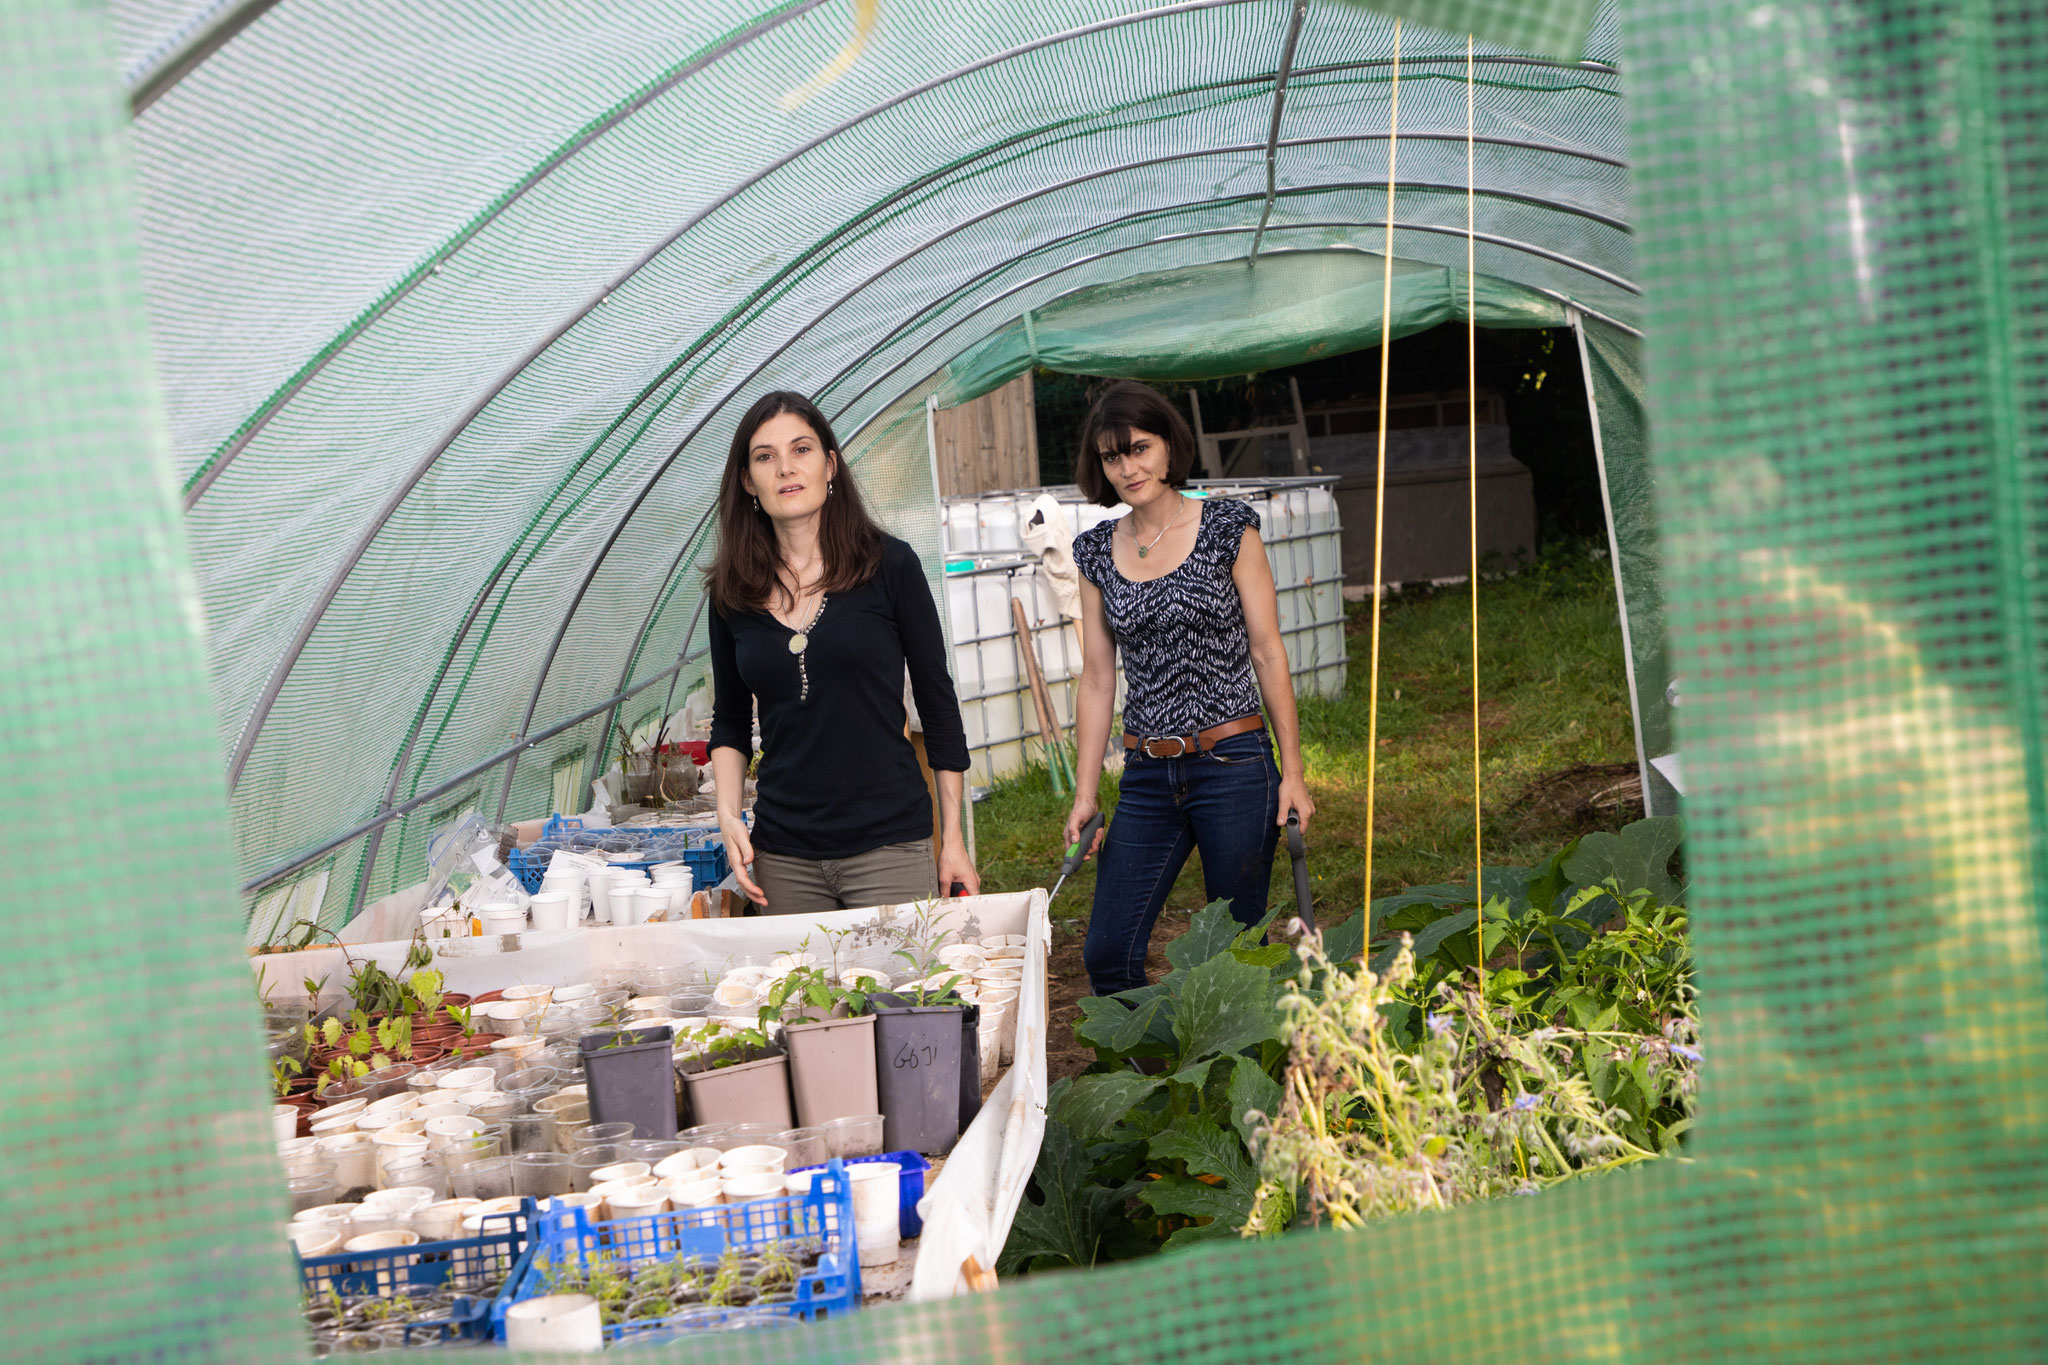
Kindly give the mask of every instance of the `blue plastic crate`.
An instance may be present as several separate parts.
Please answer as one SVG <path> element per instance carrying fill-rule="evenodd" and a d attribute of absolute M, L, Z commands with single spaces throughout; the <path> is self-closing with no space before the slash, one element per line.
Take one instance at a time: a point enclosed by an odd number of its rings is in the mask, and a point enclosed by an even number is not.
<path fill-rule="evenodd" d="M 451 1282 L 461 1285 L 498 1277 L 506 1287 L 516 1283 L 532 1253 L 532 1235 L 537 1209 L 529 1199 L 518 1212 L 484 1218 L 485 1232 L 478 1236 L 361 1253 L 341 1253 L 300 1259 L 302 1286 L 308 1298 L 325 1298 L 330 1291 L 345 1297 L 394 1297 L 414 1291 L 429 1291 Z M 448 1316 L 406 1324 L 407 1344 L 450 1338 L 489 1339 L 493 1307 L 504 1291 L 495 1295 L 457 1295 Z"/>
<path fill-rule="evenodd" d="M 705 846 L 686 851 L 680 859 L 692 872 L 694 890 L 702 890 L 717 886 L 729 873 L 729 861 L 719 833 L 699 827 L 633 827 L 630 832 L 649 836 L 687 834 L 702 836 L 707 840 Z M 596 848 L 606 837 L 620 831 L 611 830 L 582 830 L 579 819 L 553 815 L 543 827 L 542 841 L 564 839 L 578 847 Z M 547 854 L 533 852 L 528 849 L 513 849 L 506 864 L 529 894 L 540 891 L 547 864 Z M 645 871 L 663 859 L 619 862 L 613 867 Z"/>
<path fill-rule="evenodd" d="M 900 1165 L 899 1223 L 900 1235 L 905 1241 L 921 1236 L 922 1222 L 917 1206 L 925 1192 L 926 1176 L 930 1168 L 929 1162 L 917 1152 L 906 1151 L 846 1159 L 848 1165 L 876 1162 L 893 1162 Z M 792 1174 L 802 1171 L 825 1169 L 820 1164 L 793 1168 Z"/>
<path fill-rule="evenodd" d="M 591 1221 L 582 1208 L 539 1213 L 532 1249 L 489 1312 L 493 1337 L 503 1342 L 505 1313 L 513 1304 L 548 1294 L 551 1269 L 566 1265 L 585 1267 L 594 1258 L 629 1266 L 673 1259 L 713 1262 L 729 1250 L 756 1251 L 782 1241 L 817 1238 L 824 1249 L 816 1268 L 799 1278 L 788 1314 L 811 1321 L 858 1311 L 862 1298 L 850 1182 L 836 1160 L 813 1182 L 810 1192 L 620 1220 Z M 608 1324 L 604 1330 L 608 1341 L 672 1327 L 672 1318 Z"/>

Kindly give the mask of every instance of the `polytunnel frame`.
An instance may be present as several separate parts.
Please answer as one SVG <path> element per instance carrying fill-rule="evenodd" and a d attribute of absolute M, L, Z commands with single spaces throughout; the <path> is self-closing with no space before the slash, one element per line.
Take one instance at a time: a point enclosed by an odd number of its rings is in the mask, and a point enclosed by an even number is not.
<path fill-rule="evenodd" d="M 427 791 L 397 805 L 390 804 L 395 792 L 398 778 L 402 778 L 402 765 L 410 750 L 424 721 L 424 708 L 401 753 L 400 766 L 394 770 L 394 781 L 387 791 L 385 809 L 369 820 L 351 829 L 347 834 L 325 842 L 313 849 L 298 855 L 245 883 L 244 891 L 258 889 L 271 884 L 315 861 L 367 831 L 375 835 L 377 843 L 381 846 L 381 830 L 390 820 L 403 817 L 440 795 L 488 771 L 499 763 L 506 762 L 510 764 L 502 790 L 497 818 L 502 818 L 503 809 L 508 799 L 513 774 L 510 769 L 516 767 L 519 754 L 546 739 L 590 718 L 596 711 L 611 707 L 615 708 L 625 700 L 659 679 L 677 671 L 689 656 L 683 655 L 674 665 L 642 683 L 627 687 L 623 678 L 618 692 L 589 711 L 579 714 L 574 720 L 556 725 L 537 733 L 529 733 L 527 729 L 531 724 L 531 717 L 546 679 L 546 666 L 537 679 L 522 726 L 522 732 L 518 740 L 482 764 L 465 769 L 456 777 L 445 780 Z M 550 650 L 549 659 L 553 658 L 566 634 L 568 624 L 588 587 L 618 536 L 622 534 L 626 523 L 652 490 L 652 484 L 662 477 L 687 445 L 710 419 L 736 396 L 737 391 L 758 376 L 759 371 L 778 358 L 792 344 L 820 320 L 855 295 L 922 250 L 922 246 L 901 257 L 857 286 L 832 304 L 768 358 L 751 374 L 708 411 L 693 430 L 679 442 L 678 447 L 650 479 L 640 496 L 622 517 L 620 523 L 593 565 L 569 610 Z M 1157 207 L 1118 219 L 1096 224 L 1061 238 L 1049 240 L 1008 259 L 955 287 L 948 299 L 935 302 L 919 312 L 900 322 L 891 334 L 852 360 L 821 388 L 820 392 L 827 391 L 876 352 L 907 330 L 916 326 L 936 307 L 948 306 L 964 290 L 969 289 L 991 274 L 996 273 L 1037 252 L 1052 249 L 1078 237 L 1100 232 L 1141 218 L 1164 216 L 1197 208 L 1213 203 L 1230 203 L 1232 199 L 1218 200 L 1200 200 L 1173 206 Z M 1078 259 L 1056 269 L 1028 279 L 979 304 L 969 313 L 951 323 L 937 336 L 942 336 L 962 323 L 1004 299 L 1049 277 L 1111 255 L 1122 254 L 1167 242 L 1205 236 L 1238 235 L 1254 231 L 1250 227 L 1238 226 L 1228 228 L 1206 229 L 1188 233 L 1171 234 Z M 1496 244 L 1554 261 L 1606 280 L 1632 292 L 1638 292 L 1632 283 L 1566 256 L 1508 238 L 1499 237 L 1493 234 L 1477 234 L 1480 238 Z M 710 509 L 708 508 L 686 540 L 685 550 L 679 554 L 662 581 L 661 587 L 656 590 L 650 611 L 628 656 L 628 670 L 636 659 L 645 637 L 645 633 L 651 626 L 662 597 L 683 557 L 702 530 Z M 1077 179 L 1082 181 L 1116 173 L 1165 159 L 1188 159 L 1205 155 L 1229 154 L 1249 149 L 1244 146 L 1173 154 L 1170 158 L 1160 158 L 1130 163 L 1117 167 L 1103 168 Z M 1330 192 L 1348 189 L 1380 189 L 1385 187 L 1385 180 L 1379 181 L 1335 182 L 1324 184 L 1291 187 L 1283 192 L 1289 196 Z M 907 357 L 842 405 L 835 417 L 840 417 L 876 386 L 902 369 L 936 342 L 937 335 L 923 343 Z M 997 206 L 948 230 L 949 233 L 958 231 L 1034 197 L 1070 187 L 1072 182 L 1061 182 L 1052 186 L 1041 188 L 1032 195 Z M 1635 329 L 1577 301 L 1534 286 L 1524 286 L 1580 309 L 1588 315 L 1611 323 L 1639 336 Z M 1297 145 L 1336 142 L 1382 140 L 1388 135 L 1382 133 L 1318 137 L 1317 138 L 1288 140 L 1284 145 Z M 1282 225 L 1282 230 L 1303 230 L 1377 226 L 1373 221 L 1333 221 Z M 1396 222 L 1395 231 L 1407 230 L 1437 233 L 1441 235 L 1460 236 L 1466 235 L 1460 230 L 1440 225 Z M 490 588 L 504 568 L 503 564 L 480 594 L 477 602 L 455 639 L 460 640 L 481 610 Z M 1539 146 L 1539 150 L 1550 150 L 1566 155 L 1582 156 L 1591 159 L 1608 160 L 1580 150 L 1556 145 L 1552 146 Z M 366 884 L 368 872 L 373 861 L 370 853 L 366 851 L 364 869 L 359 874 L 359 885 Z M 441 681 L 445 680 L 446 663 L 428 696 L 438 692 Z M 1567 212 L 1577 211 L 1573 206 L 1558 204 L 1544 204 L 1543 207 L 1550 207 Z M 868 422 L 864 422 L 845 439 L 849 442 L 865 430 Z M 1234 197 L 1239 202 L 1263 196 L 1257 193 Z M 1328 250 L 1356 250 L 1360 248 L 1339 246 L 1315 249 Z M 1430 187 L 1417 182 L 1409 182 L 1416 188 L 1434 188 L 1442 191 L 1445 187 Z M 610 732 L 607 728 L 604 744 L 607 748 Z M 1590 217 L 1591 211 L 1579 211 Z M 688 639 L 687 635 L 683 644 L 686 650 Z M 693 617 L 691 629 L 693 634 L 695 617 Z M 923 246 L 929 246 L 933 242 L 927 241 Z M 1621 230 L 1627 230 L 1624 224 Z M 875 415 L 880 416 L 880 409 Z"/>
<path fill-rule="evenodd" d="M 1051 46 L 1147 20 L 1249 3 L 1259 0 L 1184 0 L 1177 4 L 1132 15 L 1115 16 L 1027 42 L 949 71 L 896 94 L 823 132 L 746 178 L 690 217 L 677 230 L 647 252 L 588 303 L 540 341 L 467 409 L 447 435 L 435 445 L 396 487 L 325 586 L 278 663 L 243 728 L 228 766 L 227 785 L 232 796 L 272 708 L 308 642 L 352 571 L 375 542 L 385 526 L 446 451 L 509 386 L 589 314 L 688 233 L 726 205 L 820 145 L 909 100 L 975 72 Z M 275 415 L 337 353 L 363 331 L 352 327 L 336 344 L 324 349 L 314 367 L 302 371 L 276 399 L 266 404 L 266 411 L 244 428 L 209 465 L 201 483 L 192 489 L 192 502 L 205 490 Z M 1586 62 L 1569 63 L 1508 54 L 1499 57 L 1478 59 L 1515 65 L 1535 65 L 1553 69 L 1590 70 L 1611 74 L 1616 70 L 1610 64 Z M 1509 191 L 1487 191 L 1491 196 L 1518 200 L 1539 207 L 1580 213 L 1627 233 L 1626 223 L 1535 196 L 1522 196 Z M 768 30 L 759 28 L 734 39 L 690 65 L 691 70 L 666 82 L 663 90 Z M 660 90 L 647 92 L 628 110 L 543 169 L 545 174 L 653 99 Z M 1393 65 L 1395 58 L 1374 58 L 1352 63 L 1333 63 L 1304 69 L 1301 75 Z M 707 331 L 668 373 L 672 373 L 726 328 L 735 314 L 731 314 Z M 1358 134 L 1342 138 L 1286 140 L 1276 145 L 1310 145 L 1318 141 L 1383 140 L 1387 134 Z M 1216 149 L 1195 155 L 1218 155 L 1271 149 L 1265 144 Z M 364 328 L 403 295 L 394 293 L 364 316 Z M 1242 78 L 1229 84 L 1253 84 L 1270 78 L 1276 85 L 1276 102 L 1283 92 L 1278 87 L 1283 73 L 1277 70 L 1273 76 Z M 1038 134 L 1035 130 L 982 150 L 982 157 Z M 904 187 L 898 195 L 909 194 L 955 167 L 949 167 Z M 452 241 L 448 249 L 455 250 L 481 230 L 487 218 L 471 224 L 468 234 Z M 1463 193 L 1467 186 L 1438 186 L 1412 182 L 1414 188 Z M 1614 164 L 1614 159 L 1579 148 L 1586 159 Z M 1447 62 L 1459 59 L 1446 56 L 1434 58 L 1413 58 L 1411 62 Z M 405 292 L 427 276 L 416 271 L 404 288 Z M 630 413 L 654 389 L 652 385 L 625 410 Z M 1152 163 L 1137 162 L 1111 169 L 1110 173 Z M 431 274 L 445 256 L 437 255 Z M 532 722 L 529 712 L 521 731 Z M 1066 187 L 1058 184 L 1043 192 Z"/>
<path fill-rule="evenodd" d="M 1217 8 L 1237 3 L 1249 3 L 1250 0 L 1193 0 L 1192 2 L 1128 16 L 1119 16 L 1059 33 L 1047 36 L 991 56 L 926 81 L 921 85 L 908 89 L 804 143 L 770 166 L 764 168 L 695 215 L 625 274 L 618 283 L 625 282 L 712 213 L 830 138 L 862 123 L 888 109 L 895 107 L 914 97 L 940 85 L 1030 51 L 1037 50 L 1107 29 L 1164 16 Z M 302 637 L 295 645 L 287 660 L 282 662 L 275 678 L 276 688 L 267 690 L 260 716 L 252 715 L 252 725 L 249 727 L 249 744 L 247 746 L 239 746 L 235 764 L 231 768 L 231 785 L 238 779 L 254 739 L 260 736 L 261 718 L 267 718 L 269 704 L 274 702 L 286 675 L 348 574 L 380 533 L 392 514 L 442 453 L 500 392 L 573 326 L 608 297 L 609 289 L 538 346 L 533 354 L 507 375 L 506 378 L 465 416 L 459 426 L 422 464 L 415 472 L 395 493 L 337 576 L 313 614 L 308 619 L 307 627 L 302 628 Z M 1281 102 L 1284 100 L 1286 80 L 1289 79 L 1293 42 L 1298 37 L 1298 26 L 1290 23 L 1287 52 L 1282 67 L 1270 79 L 1274 81 L 1275 106 L 1268 141 L 1263 147 L 1247 144 L 1177 154 L 1125 163 L 1117 167 L 1105 168 L 1057 185 L 1047 186 L 1017 201 L 1009 201 L 952 228 L 946 236 L 974 223 L 1042 195 L 1070 187 L 1072 184 L 1149 165 L 1180 159 L 1193 159 L 1201 156 L 1214 156 L 1263 151 L 1267 155 L 1269 188 L 1263 197 L 1255 194 L 1242 196 L 1242 199 L 1265 197 L 1265 206 L 1259 228 L 1254 231 L 1254 259 L 1275 198 L 1277 198 L 1277 188 L 1272 182 L 1276 174 L 1277 149 L 1281 147 L 1387 140 L 1389 133 L 1366 133 L 1312 138 L 1277 139 L 1281 117 L 1282 116 Z M 539 179 L 659 95 L 766 30 L 808 9 L 809 5 L 784 11 L 756 22 L 757 24 L 742 34 L 736 35 L 681 68 L 654 88 L 644 91 L 627 106 L 615 113 L 602 128 L 593 130 L 578 140 L 569 150 L 552 158 L 534 179 L 527 181 L 506 200 L 500 201 L 492 210 L 491 217 Z M 402 781 L 403 767 L 424 723 L 426 708 L 424 706 L 395 765 L 392 780 L 383 803 L 384 809 L 363 825 L 358 826 L 337 841 L 329 841 L 318 849 L 301 855 L 248 883 L 249 887 L 267 885 L 300 868 L 370 828 L 381 844 L 381 830 L 390 820 L 408 813 L 449 788 L 450 782 L 443 782 L 428 792 L 400 804 L 394 803 L 397 784 Z M 537 680 L 521 727 L 521 736 L 510 748 L 480 766 L 467 769 L 461 777 L 452 780 L 453 786 L 462 784 L 482 771 L 488 771 L 490 765 L 510 759 L 510 767 L 508 767 L 505 784 L 501 794 L 500 813 L 508 797 L 514 774 L 512 769 L 516 768 L 519 752 L 562 729 L 588 718 L 594 711 L 580 715 L 578 719 L 536 734 L 530 731 L 532 713 L 535 710 L 546 679 L 545 669 Z M 565 614 L 563 625 L 558 629 L 554 646 L 550 650 L 550 659 L 565 636 L 568 625 L 595 575 L 636 509 L 643 504 L 653 482 L 666 473 L 680 453 L 680 447 L 650 480 L 649 485 L 622 516 L 620 522 L 586 576 L 584 585 Z M 1501 145 L 1565 156 L 1625 168 L 1626 163 L 1620 159 L 1590 150 L 1528 139 L 1517 139 L 1486 135 L 1474 139 L 1491 145 Z M 1476 234 L 1491 244 L 1517 249 L 1606 280 L 1631 292 L 1640 292 L 1622 278 L 1556 252 L 1492 234 Z M 1484 191 L 1490 197 L 1524 202 L 1543 209 L 1564 212 L 1588 218 L 1623 232 L 1630 231 L 1624 221 L 1575 205 L 1497 188 Z M 1593 62 L 1592 61 L 1564 62 L 1501 53 L 1475 59 L 1493 65 L 1523 65 L 1565 70 L 1586 70 L 1600 73 L 1614 74 L 1616 68 L 1607 63 Z M 1014 264 L 1025 256 L 1058 245 L 1077 236 L 1097 232 L 1135 217 L 1158 216 L 1192 208 L 1199 208 L 1203 203 L 1216 202 L 1218 203 L 1232 202 L 1231 200 L 1199 201 L 1175 209 L 1154 209 L 1145 213 L 1094 225 L 1085 231 L 1036 246 L 1031 252 L 1023 253 L 1006 261 L 998 269 Z M 631 650 L 628 655 L 626 671 L 629 674 L 683 556 L 680 553 L 657 589 L 654 601 Z M 679 364 L 709 344 L 722 332 L 728 330 L 736 316 L 760 301 L 768 288 L 772 288 L 775 281 L 758 288 L 754 296 L 718 324 L 713 325 Z M 1393 66 L 1395 58 L 1375 58 L 1346 63 L 1327 63 L 1303 69 L 1297 75 L 1325 74 L 1345 70 L 1358 70 L 1367 68 Z M 301 375 L 293 388 L 282 394 L 268 406 L 268 411 L 239 437 L 244 445 L 312 375 Z M 688 656 L 679 657 L 677 664 L 647 682 L 627 688 L 622 674 L 620 691 L 594 709 L 611 706 L 615 717 L 617 708 L 629 696 L 643 689 L 646 685 L 678 669 Z M 903 187 L 890 200 L 884 200 L 885 206 L 960 168 L 958 163 L 927 174 Z M 503 570 L 503 564 L 480 592 L 478 602 L 465 621 L 452 644 L 464 638 Z M 1351 182 L 1312 187 L 1292 187 L 1288 193 L 1328 192 L 1340 188 L 1384 188 L 1385 182 Z M 985 157 L 1035 136 L 1041 136 L 1045 130 L 1039 129 L 1013 136 L 1005 141 L 980 150 L 978 157 Z M 463 233 L 438 254 L 441 259 L 457 250 L 480 230 L 486 218 L 468 225 Z M 1435 224 L 1395 223 L 1396 230 L 1437 232 L 1445 235 L 1465 235 Z M 1191 236 L 1223 235 L 1226 232 L 1241 232 L 1249 229 L 1217 229 L 1192 234 L 1170 234 L 1140 246 L 1175 240 Z M 1410 182 L 1412 188 L 1446 193 L 1462 192 L 1469 187 L 1464 186 L 1437 185 L 1423 182 Z M 922 322 L 925 316 L 929 314 L 930 308 L 920 310 L 919 314 L 898 325 L 887 339 L 889 342 L 902 334 L 903 331 Z M 1457 141 L 1462 140 L 1457 134 L 1424 132 L 1409 134 L 1412 140 Z M 837 384 L 851 368 L 856 368 L 880 348 L 872 347 L 836 375 L 830 384 Z M 1442 55 L 1441 57 L 1414 57 L 1409 59 L 1412 65 L 1448 63 L 1460 59 Z M 396 295 L 388 297 L 363 321 L 365 326 L 375 320 L 375 316 L 396 301 Z M 445 663 L 428 694 L 429 701 L 446 679 L 447 662 Z M 1257 76 L 1216 83 L 1217 86 L 1253 84 L 1263 79 Z M 207 483 L 217 476 L 227 459 L 216 460 L 206 478 Z M 961 289 L 968 288 L 992 272 L 985 272 L 952 292 L 955 300 Z M 885 271 L 873 276 L 847 295 L 849 297 L 875 282 Z M 1599 311 L 1567 299 L 1590 316 L 1604 317 Z M 848 409 L 881 380 L 867 386 L 846 405 Z M 360 335 L 360 329 L 352 329 L 351 332 L 342 338 L 338 345 L 345 345 L 354 335 Z M 730 402 L 730 394 L 711 410 L 712 416 Z M 1365 223 L 1323 224 L 1326 227 L 1370 226 Z M 885 374 L 884 378 L 899 372 L 909 360 L 900 363 Z M 933 344 L 929 339 L 911 354 L 920 354 Z M 692 543 L 704 525 L 702 519 L 689 538 Z M 910 253 L 892 264 L 890 270 L 917 253 Z M 644 401 L 646 394 L 627 407 L 628 412 L 639 406 L 639 402 Z M 374 863 L 374 855 L 366 856 L 365 871 Z M 417 275 L 406 284 L 408 289 L 425 275 Z M 975 314 L 992 305 L 993 301 L 977 306 Z M 1563 299 L 1553 291 L 1539 289 L 1538 292 Z M 826 310 L 827 314 L 845 301 L 844 297 Z M 1312 227 L 1311 224 L 1288 225 L 1289 229 Z M 1070 263 L 1061 269 L 1075 268 L 1085 261 Z M 1006 297 L 1018 290 L 1007 290 L 997 298 Z M 607 730 L 602 747 L 608 747 L 609 730 Z M 815 319 L 804 328 L 805 333 L 820 319 Z M 816 255 L 820 247 L 815 247 L 805 257 Z M 194 490 L 195 496 L 204 491 L 204 485 Z M 856 436 L 865 429 L 866 423 L 853 433 Z M 321 363 L 332 356 L 332 350 L 326 353 Z M 787 350 L 787 344 L 776 353 L 777 356 Z M 1301 7 L 1297 6 L 1296 18 L 1301 17 Z M 964 318 L 948 326 L 948 332 Z M 1026 287 L 1044 275 L 1017 288 Z M 701 420 L 696 428 L 699 432 L 704 424 Z M 230 459 L 234 451 L 223 452 Z M 1100 259 L 1100 255 L 1087 258 L 1088 260 Z M 692 621 L 692 633 L 694 633 L 695 616 Z M 1119 251 L 1137 248 L 1120 248 Z M 1118 252 L 1100 254 L 1118 254 Z M 673 368 L 670 369 L 669 374 L 674 372 Z"/>
<path fill-rule="evenodd" d="M 601 766 L 618 709 L 623 703 L 665 679 L 671 680 L 671 696 L 683 665 L 702 654 L 688 651 L 705 601 L 699 599 L 683 637 L 677 661 L 629 687 L 623 677 L 616 693 L 571 717 L 532 734 L 524 734 L 508 747 L 401 803 L 392 804 L 388 793 L 386 808 L 373 817 L 243 883 L 244 893 L 270 886 L 368 833 L 373 841 L 358 872 L 351 914 L 359 911 L 364 901 L 382 831 L 392 820 L 403 818 L 503 763 L 516 764 L 520 754 L 538 744 L 594 717 L 600 711 L 611 708 L 597 760 Z M 1020 282 L 980 303 L 917 348 L 839 408 L 833 419 L 837 420 L 875 386 L 896 374 L 937 343 L 938 339 L 967 321 L 1021 291 L 1064 272 L 1110 257 L 1175 241 L 1201 237 L 1250 234 L 1256 230 L 1245 224 L 1166 235 L 1084 256 Z M 1219 201 L 1204 200 L 1150 210 L 1092 226 L 1015 255 L 956 288 L 948 300 L 937 301 L 899 324 L 895 332 L 848 364 L 819 390 L 823 393 L 904 330 L 915 326 L 934 308 L 948 306 L 965 289 L 1039 251 L 1050 250 L 1075 238 L 1106 230 L 1140 218 L 1173 214 Z M 654 594 L 648 612 L 627 656 L 627 673 L 637 658 L 676 572 L 702 532 L 717 503 L 715 498 L 702 512 Z M 1640 330 L 1567 297 L 1539 286 L 1518 285 L 1640 338 Z M 1272 230 L 1283 231 L 1343 229 L 1380 226 L 1384 220 L 1324 221 L 1283 224 Z M 1265 253 L 1270 256 L 1330 252 L 1377 254 L 1352 244 L 1332 244 L 1307 248 L 1283 248 Z M 1439 225 L 1397 223 L 1394 231 L 1417 231 L 1462 237 L 1462 231 Z M 841 440 L 848 445 L 885 413 L 890 405 L 884 404 Z M 1307 194 L 1352 187 L 1347 184 L 1292 187 L 1283 194 Z M 1493 240 L 1504 245 L 1517 245 L 1510 239 L 1495 239 L 1479 233 L 1480 240 Z M 503 796 L 496 818 L 503 819 Z M 504 786 L 509 794 L 510 773 Z M 390 790 L 395 794 L 396 780 Z M 1239 198 L 1261 197 L 1255 194 Z"/>

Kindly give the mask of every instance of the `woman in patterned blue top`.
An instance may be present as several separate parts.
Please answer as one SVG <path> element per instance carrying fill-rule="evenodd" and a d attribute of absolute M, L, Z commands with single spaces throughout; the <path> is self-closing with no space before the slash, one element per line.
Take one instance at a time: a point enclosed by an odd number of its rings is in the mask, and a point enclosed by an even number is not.
<path fill-rule="evenodd" d="M 1277 837 L 1291 810 L 1306 828 L 1315 808 L 1306 788 L 1289 666 L 1279 631 L 1275 586 L 1251 506 L 1234 500 L 1191 498 L 1181 492 L 1194 461 L 1193 435 L 1172 404 L 1148 386 L 1126 381 L 1112 386 L 1095 404 L 1084 427 L 1076 482 L 1101 506 L 1128 505 L 1129 514 L 1078 535 L 1072 551 L 1082 579 L 1084 666 L 1078 688 L 1076 797 L 1065 831 L 1070 846 L 1097 809 L 1096 792 L 1114 704 L 1116 655 L 1121 650 L 1126 688 L 1123 714 L 1125 759 L 1118 810 L 1106 833 L 1084 958 L 1095 994 L 1104 996 L 1145 985 L 1145 956 L 1154 923 L 1190 852 L 1199 848 L 1208 898 L 1229 900 L 1233 917 L 1249 926 L 1263 918 Z"/>

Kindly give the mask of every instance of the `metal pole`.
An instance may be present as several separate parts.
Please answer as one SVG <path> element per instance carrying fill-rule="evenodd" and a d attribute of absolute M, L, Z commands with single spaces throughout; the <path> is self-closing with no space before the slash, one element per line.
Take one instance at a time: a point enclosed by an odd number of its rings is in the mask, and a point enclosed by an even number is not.
<path fill-rule="evenodd" d="M 1277 153 L 1284 109 L 1287 82 L 1292 68 L 1298 41 L 1307 11 L 1307 0 L 1296 0 L 1283 45 L 1281 60 L 1274 81 L 1274 97 L 1265 156 L 1266 187 L 1264 204 L 1248 256 L 1248 262 L 1256 262 L 1275 200 L 1277 183 Z"/>

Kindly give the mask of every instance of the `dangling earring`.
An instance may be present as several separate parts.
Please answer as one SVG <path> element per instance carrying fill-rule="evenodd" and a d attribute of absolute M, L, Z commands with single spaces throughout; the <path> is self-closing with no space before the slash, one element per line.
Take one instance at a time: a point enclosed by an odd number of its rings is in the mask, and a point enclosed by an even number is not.
<path fill-rule="evenodd" d="M 762 510 L 759 498 L 756 495 L 753 500 L 757 513 Z"/>
<path fill-rule="evenodd" d="M 834 481 L 829 479 L 828 480 L 828 498 L 834 494 Z"/>

